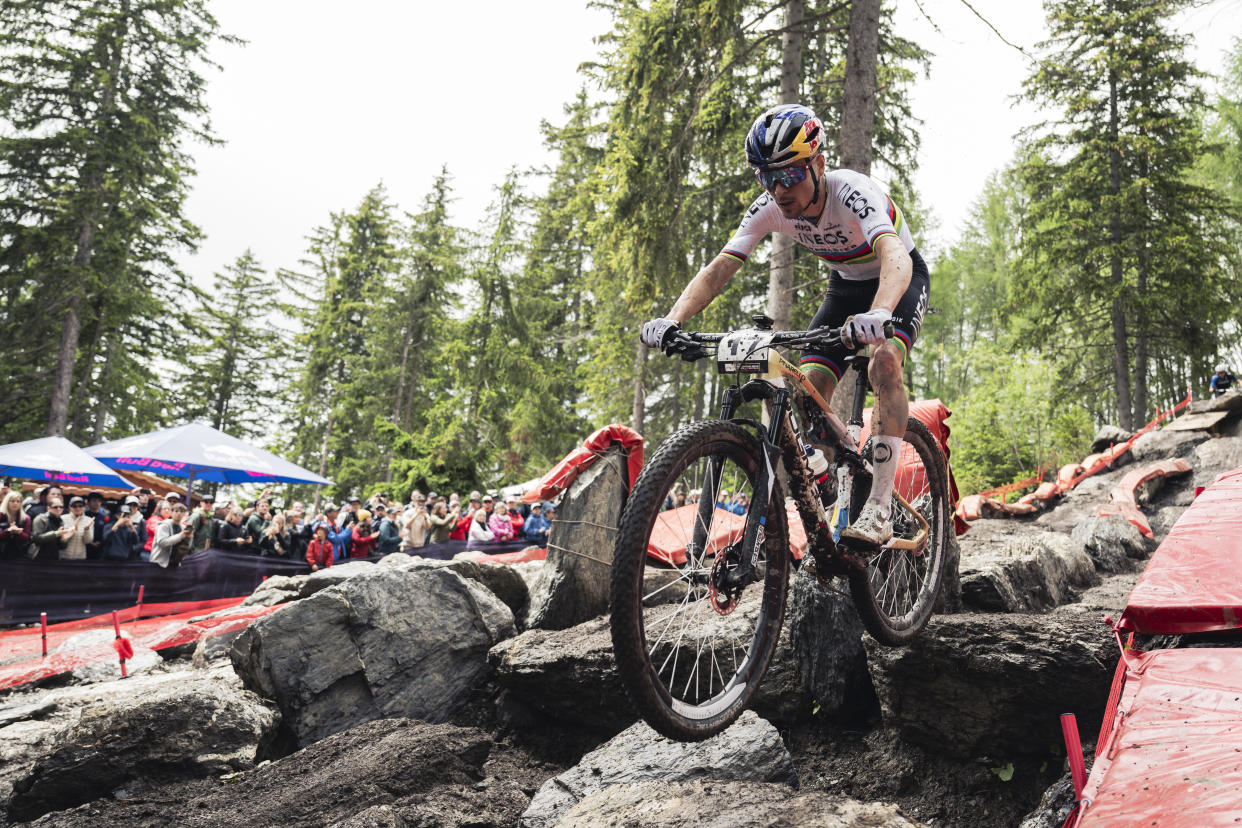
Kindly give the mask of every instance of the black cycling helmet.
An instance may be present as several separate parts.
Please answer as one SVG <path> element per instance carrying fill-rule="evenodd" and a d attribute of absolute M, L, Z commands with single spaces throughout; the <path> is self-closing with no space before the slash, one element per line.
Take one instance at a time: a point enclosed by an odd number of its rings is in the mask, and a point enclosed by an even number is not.
<path fill-rule="evenodd" d="M 758 171 L 776 169 L 813 158 L 823 149 L 824 132 L 822 123 L 810 108 L 799 104 L 783 104 L 769 109 L 756 120 L 747 134 L 745 145 L 748 163 Z"/>

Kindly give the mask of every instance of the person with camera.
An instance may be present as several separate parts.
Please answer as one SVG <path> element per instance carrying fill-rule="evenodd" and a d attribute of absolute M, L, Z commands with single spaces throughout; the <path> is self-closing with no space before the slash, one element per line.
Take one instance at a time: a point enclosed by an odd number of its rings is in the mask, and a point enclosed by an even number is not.
<path fill-rule="evenodd" d="M 158 525 L 153 543 L 150 562 L 164 568 L 179 566 L 181 560 L 191 552 L 193 531 L 186 518 L 187 512 L 185 505 L 179 502 L 172 505 L 170 518 Z"/>
<path fill-rule="evenodd" d="M 413 509 L 407 511 L 402 515 L 401 538 L 401 550 L 420 549 L 425 545 L 428 533 L 431 527 L 425 497 L 419 492 L 415 492 L 412 496 Z"/>
<path fill-rule="evenodd" d="M 216 522 L 216 536 L 215 543 L 217 547 L 225 551 L 246 553 L 247 552 L 254 552 L 255 548 L 248 532 L 242 524 L 243 512 L 238 506 L 232 505 L 228 510 L 225 520 Z"/>
<path fill-rule="evenodd" d="M 127 561 L 131 559 L 137 559 L 142 548 L 142 542 L 137 529 L 145 524 L 135 504 L 127 503 L 121 505 L 117 518 L 106 526 L 102 547 L 102 559 L 110 561 Z"/>
<path fill-rule="evenodd" d="M 214 513 L 214 496 L 208 492 L 199 498 L 199 507 L 195 509 L 189 523 L 192 530 L 192 547 L 194 551 L 202 551 L 208 548 L 211 544 L 215 518 Z"/>
<path fill-rule="evenodd" d="M 292 543 L 290 535 L 286 525 L 286 519 L 283 512 L 277 511 L 273 516 L 268 526 L 261 535 L 258 546 L 260 555 L 266 557 L 275 557 L 286 558 L 290 557 Z"/>
<path fill-rule="evenodd" d="M 348 548 L 348 554 L 350 558 L 365 558 L 373 554 L 379 538 L 379 532 L 373 529 L 371 521 L 371 513 L 367 510 L 361 509 L 356 512 L 358 520 L 346 531 L 350 532 L 350 538 L 347 542 Z"/>
<path fill-rule="evenodd" d="M 8 491 L 0 501 L 0 560 L 9 560 L 24 559 L 31 540 L 32 520 L 22 510 L 22 494 L 17 491 Z"/>

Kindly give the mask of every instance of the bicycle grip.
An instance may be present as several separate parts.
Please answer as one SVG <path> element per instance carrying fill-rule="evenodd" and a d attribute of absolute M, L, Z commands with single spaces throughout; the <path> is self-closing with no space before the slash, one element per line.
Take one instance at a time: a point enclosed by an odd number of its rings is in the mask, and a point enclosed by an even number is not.
<path fill-rule="evenodd" d="M 893 323 L 890 321 L 886 321 L 883 326 L 883 331 L 886 338 L 893 338 L 895 330 Z"/>

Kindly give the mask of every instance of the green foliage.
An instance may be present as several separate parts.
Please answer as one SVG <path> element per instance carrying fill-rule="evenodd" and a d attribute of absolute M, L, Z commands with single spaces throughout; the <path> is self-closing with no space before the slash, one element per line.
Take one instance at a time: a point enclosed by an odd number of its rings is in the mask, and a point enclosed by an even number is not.
<path fill-rule="evenodd" d="M 0 439 L 28 438 L 42 426 L 85 442 L 156 426 L 169 413 L 170 393 L 148 367 L 157 354 L 182 351 L 189 327 L 189 307 L 174 298 L 190 288 L 172 261 L 172 250 L 195 244 L 199 231 L 181 214 L 192 166 L 182 146 L 188 138 L 210 141 L 203 98 L 207 46 L 223 38 L 202 0 L 180 0 L 152 5 L 131 0 L 105 3 L 82 0 L 8 0 L 0 4 L 0 118 L 7 126 L 0 148 L 0 337 L 20 345 L 0 373 L 6 387 L 23 389 L 11 399 L 13 410 L 0 423 Z"/>
<path fill-rule="evenodd" d="M 1065 399 L 1059 392 L 1056 366 L 1037 354 L 982 341 L 963 355 L 974 375 L 971 389 L 952 403 L 952 464 L 961 492 L 971 493 L 1032 476 L 1040 466 L 1052 469 L 1066 462 L 1075 462 L 1087 454 L 1093 429 L 1090 413 L 1078 401 Z"/>
<path fill-rule="evenodd" d="M 1203 375 L 1218 347 L 1219 331 L 1240 297 L 1231 262 L 1237 255 L 1212 228 L 1233 217 L 1216 193 L 1189 180 L 1192 166 L 1205 151 L 1199 124 L 1204 103 L 1196 69 L 1185 59 L 1186 38 L 1172 30 L 1168 17 L 1186 3 L 1137 0 L 1097 0 L 1085 3 L 1059 0 L 1048 5 L 1052 50 L 1026 82 L 1026 97 L 1056 108 L 1055 119 L 1035 128 L 1018 173 L 1029 201 L 1021 222 L 1021 266 L 1014 287 L 1014 308 L 1030 338 L 1061 363 L 1066 391 L 1112 404 L 1123 428 L 1146 420 L 1159 400 L 1177 396 L 1189 376 Z"/>

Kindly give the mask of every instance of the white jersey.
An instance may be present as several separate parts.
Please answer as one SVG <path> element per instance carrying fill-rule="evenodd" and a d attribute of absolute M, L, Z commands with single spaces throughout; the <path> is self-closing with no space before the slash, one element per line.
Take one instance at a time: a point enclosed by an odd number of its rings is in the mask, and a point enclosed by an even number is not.
<path fill-rule="evenodd" d="M 764 191 L 749 207 L 736 232 L 719 255 L 744 263 L 760 240 L 772 233 L 783 233 L 829 263 L 844 279 L 867 280 L 880 277 L 880 265 L 874 247 L 876 240 L 885 234 L 899 237 L 908 252 L 915 248 L 909 228 L 899 208 L 870 177 L 851 170 L 841 169 L 825 174 L 821 182 L 827 193 L 827 206 L 817 223 L 802 219 L 785 219 L 772 195 Z"/>

